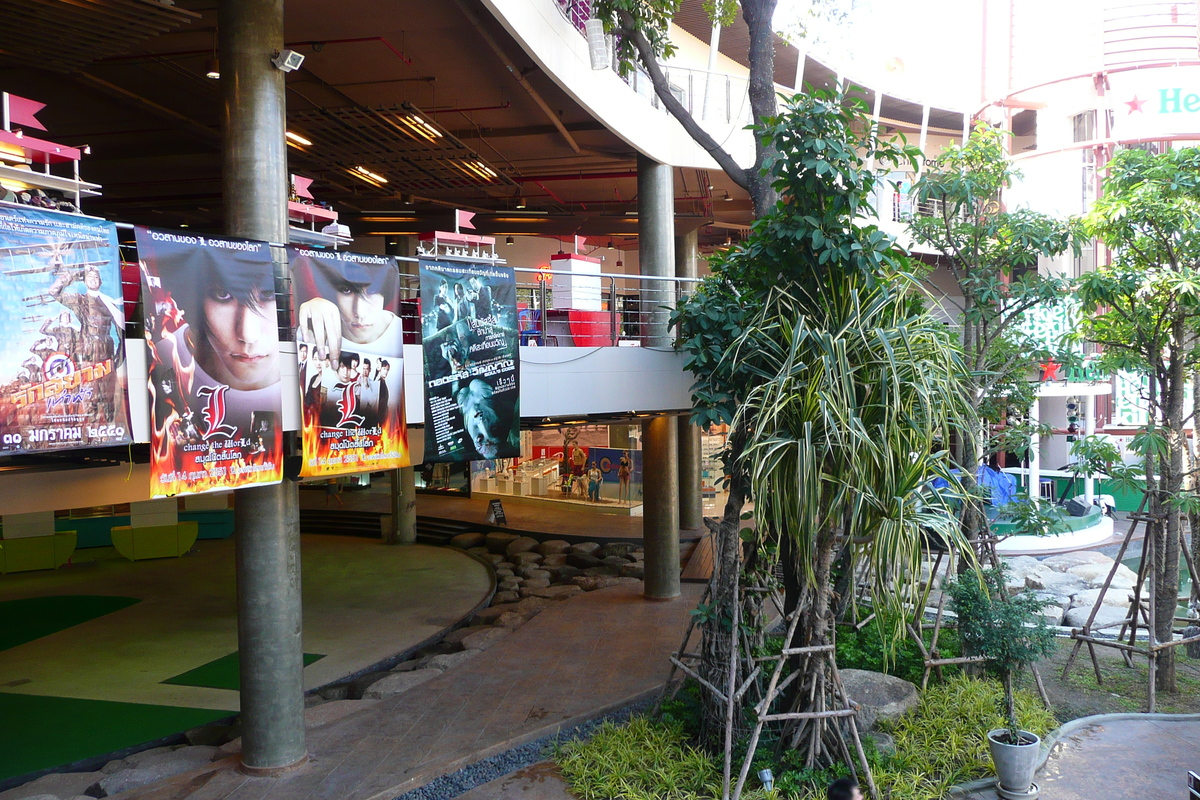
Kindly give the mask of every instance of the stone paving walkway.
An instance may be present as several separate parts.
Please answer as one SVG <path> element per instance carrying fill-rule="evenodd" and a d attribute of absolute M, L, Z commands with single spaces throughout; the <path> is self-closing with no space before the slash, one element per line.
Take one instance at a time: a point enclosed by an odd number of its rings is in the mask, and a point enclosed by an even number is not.
<path fill-rule="evenodd" d="M 1189 769 L 1200 771 L 1200 720 L 1176 720 L 1147 717 L 1138 719 L 1105 720 L 1079 729 L 1065 737 L 1058 745 L 1036 778 L 1042 797 L 1048 800 L 1129 800 L 1136 798 L 1182 800 L 1187 797 L 1187 774 Z M 997 795 L 993 788 L 968 793 L 962 800 L 994 800 Z"/>
<path fill-rule="evenodd" d="M 249 778 L 238 772 L 232 758 L 120 796 L 125 800 L 388 800 L 444 774 L 527 741 L 546 736 L 647 696 L 666 680 L 666 655 L 675 648 L 703 587 L 685 584 L 682 597 L 670 602 L 645 602 L 638 586 L 620 586 L 581 595 L 547 609 L 481 655 L 406 693 L 381 701 L 367 709 L 308 732 L 309 764 L 292 775 L 277 779 Z"/>

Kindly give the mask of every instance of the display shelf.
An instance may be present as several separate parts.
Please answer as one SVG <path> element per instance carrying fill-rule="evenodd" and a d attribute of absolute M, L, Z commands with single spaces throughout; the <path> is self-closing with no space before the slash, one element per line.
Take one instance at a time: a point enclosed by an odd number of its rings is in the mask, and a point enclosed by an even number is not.
<path fill-rule="evenodd" d="M 338 213 L 330 209 L 315 205 L 288 201 L 288 212 L 289 220 L 296 222 L 305 222 L 309 223 L 338 221 Z"/>
<path fill-rule="evenodd" d="M 295 244 L 303 244 L 315 246 L 336 248 L 348 246 L 353 241 L 351 237 L 328 234 L 312 229 L 291 225 L 289 229 L 289 242 Z"/>
<path fill-rule="evenodd" d="M 19 182 L 33 188 L 47 189 L 62 192 L 68 192 L 79 197 L 95 197 L 100 196 L 101 185 L 33 170 L 20 169 L 0 163 L 0 180 Z"/>

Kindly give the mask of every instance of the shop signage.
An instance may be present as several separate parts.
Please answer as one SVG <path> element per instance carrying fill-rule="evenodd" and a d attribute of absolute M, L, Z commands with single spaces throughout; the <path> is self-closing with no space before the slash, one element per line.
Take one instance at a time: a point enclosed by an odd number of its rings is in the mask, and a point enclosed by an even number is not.
<path fill-rule="evenodd" d="M 513 269 L 487 263 L 423 260 L 418 263 L 423 304 L 422 327 L 425 387 L 425 462 L 454 462 L 520 457 L 519 426 L 519 367 L 515 280 Z"/>
<path fill-rule="evenodd" d="M 268 243 L 137 227 L 135 231 L 141 268 L 152 414 L 151 447 L 151 496 L 197 493 L 279 482 L 282 477 L 281 376 L 273 263 Z"/>
<path fill-rule="evenodd" d="M 120 266 L 115 225 L 102 220 L 57 212 L 5 206 L 0 207 L 0 285 L 7 298 L 0 320 L 0 454 L 34 453 L 127 444 L 132 441 L 129 419 Z"/>
<path fill-rule="evenodd" d="M 1200 67 L 1168 67 L 1115 72 L 1109 75 L 1110 86 L 1107 96 L 1111 99 L 1114 137 L 1121 140 L 1152 139 L 1157 136 L 1200 134 Z"/>
<path fill-rule="evenodd" d="M 298 381 L 301 393 L 303 454 L 301 475 L 322 476 L 392 469 L 411 465 L 403 403 L 403 328 L 399 317 L 400 285 L 396 261 L 391 257 L 336 251 L 321 251 L 295 246 L 288 248 L 297 325 Z"/>

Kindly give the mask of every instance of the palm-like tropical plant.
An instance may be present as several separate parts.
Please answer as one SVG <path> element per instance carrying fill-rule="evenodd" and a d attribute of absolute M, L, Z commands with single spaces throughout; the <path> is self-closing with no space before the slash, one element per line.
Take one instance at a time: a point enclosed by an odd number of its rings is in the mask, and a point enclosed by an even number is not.
<path fill-rule="evenodd" d="M 938 476 L 954 486 L 946 444 L 970 414 L 960 355 L 944 326 L 924 310 L 916 279 L 900 271 L 869 273 L 831 268 L 813 282 L 776 290 L 742 341 L 758 364 L 772 367 L 776 376 L 752 390 L 740 413 L 755 421 L 745 448 L 758 521 L 778 535 L 785 574 L 794 576 L 803 621 L 790 647 L 817 646 L 833 642 L 833 564 L 847 549 L 872 578 L 875 611 L 898 639 L 918 597 L 923 546 L 931 533 L 962 552 L 970 552 L 945 497 L 929 483 Z M 810 671 L 788 697 L 791 711 L 821 711 L 832 707 L 832 688 L 824 659 L 811 659 L 795 666 Z M 801 720 L 783 735 L 802 748 L 810 766 L 833 761 L 839 753 L 835 731 L 821 729 L 828 719 Z"/>

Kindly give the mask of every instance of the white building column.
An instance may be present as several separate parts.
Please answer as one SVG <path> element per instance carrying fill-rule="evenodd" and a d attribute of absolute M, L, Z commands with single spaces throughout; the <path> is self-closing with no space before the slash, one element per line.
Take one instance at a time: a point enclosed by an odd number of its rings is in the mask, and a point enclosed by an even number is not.
<path fill-rule="evenodd" d="M 1034 429 L 1030 442 L 1028 482 L 1028 491 L 1030 499 L 1036 499 L 1040 497 L 1040 468 L 1041 464 L 1040 447 L 1040 435 L 1035 431 L 1040 422 L 1040 397 L 1035 397 L 1029 411 L 1029 420 Z"/>
<path fill-rule="evenodd" d="M 1089 437 L 1095 435 L 1095 395 L 1091 394 L 1086 394 L 1083 399 L 1084 403 L 1084 428 L 1085 436 Z M 1084 489 L 1085 501 L 1089 506 L 1093 503 L 1095 494 L 1095 479 L 1089 474 L 1084 481 Z"/>

